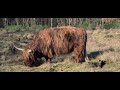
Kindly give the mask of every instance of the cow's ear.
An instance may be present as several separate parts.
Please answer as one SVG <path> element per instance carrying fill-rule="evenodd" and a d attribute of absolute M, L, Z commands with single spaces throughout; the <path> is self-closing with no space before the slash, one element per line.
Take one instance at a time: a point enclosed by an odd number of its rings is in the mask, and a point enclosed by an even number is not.
<path fill-rule="evenodd" d="M 28 50 L 29 54 L 32 50 L 30 49 Z"/>

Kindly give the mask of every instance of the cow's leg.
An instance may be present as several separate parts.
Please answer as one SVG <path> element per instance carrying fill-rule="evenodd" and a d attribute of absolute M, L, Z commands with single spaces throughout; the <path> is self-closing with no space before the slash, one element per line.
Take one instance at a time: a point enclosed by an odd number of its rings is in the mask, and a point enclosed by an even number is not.
<path fill-rule="evenodd" d="M 84 55 L 80 52 L 78 56 L 78 60 L 77 63 L 81 63 L 85 61 L 84 56 Z"/>
<path fill-rule="evenodd" d="M 48 68 L 50 71 L 51 67 L 51 58 L 48 58 L 48 62 L 47 60 L 48 64 Z"/>
<path fill-rule="evenodd" d="M 77 63 L 78 59 L 78 51 L 76 47 L 74 50 L 74 57 L 73 55 L 74 59 L 74 63 Z"/>
<path fill-rule="evenodd" d="M 75 63 L 80 63 L 84 61 L 85 60 L 84 57 L 84 52 L 85 54 L 84 49 L 84 45 L 83 45 L 76 47 L 74 50 L 74 57 Z"/>
<path fill-rule="evenodd" d="M 79 53 L 78 58 L 79 59 L 78 62 L 83 63 L 81 62 L 85 62 L 86 50 L 84 45 L 80 46 L 78 50 L 79 50 L 78 53 Z"/>
<path fill-rule="evenodd" d="M 79 50 L 79 56 L 78 56 L 80 64 L 82 62 L 85 62 L 86 53 L 86 49 L 85 49 L 84 45 L 80 47 Z"/>
<path fill-rule="evenodd" d="M 51 50 L 49 50 L 48 53 L 48 58 L 47 60 L 48 64 L 48 68 L 50 72 L 51 66 L 51 60 L 53 56 Z"/>
<path fill-rule="evenodd" d="M 47 65 L 48 61 L 48 58 L 46 56 L 45 58 L 45 62 Z"/>
<path fill-rule="evenodd" d="M 79 53 L 79 57 L 82 57 L 82 62 L 83 62 L 87 61 L 85 60 L 86 56 L 86 49 L 84 49 Z M 82 51 L 82 55 L 81 53 Z M 83 56 L 80 56 L 81 55 Z"/>
<path fill-rule="evenodd" d="M 88 61 L 86 60 L 90 61 L 90 60 L 87 54 L 86 47 L 86 45 L 83 53 L 84 61 Z"/>

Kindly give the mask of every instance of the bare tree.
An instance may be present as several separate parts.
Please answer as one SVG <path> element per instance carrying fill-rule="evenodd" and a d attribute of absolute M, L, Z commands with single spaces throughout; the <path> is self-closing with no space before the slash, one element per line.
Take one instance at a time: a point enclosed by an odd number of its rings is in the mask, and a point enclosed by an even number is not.
<path fill-rule="evenodd" d="M 53 18 L 51 18 L 51 29 L 53 25 Z"/>
<path fill-rule="evenodd" d="M 69 25 L 74 26 L 78 26 L 84 23 L 93 24 L 97 26 L 102 25 L 106 23 L 119 22 L 120 22 L 120 18 L 1 18 L 0 21 L 0 26 L 5 26 L 5 27 L 9 25 L 18 25 L 16 26 L 20 25 L 25 26 L 42 25 L 46 25 L 51 27 L 62 26 L 68 25 L 71 26 Z"/>

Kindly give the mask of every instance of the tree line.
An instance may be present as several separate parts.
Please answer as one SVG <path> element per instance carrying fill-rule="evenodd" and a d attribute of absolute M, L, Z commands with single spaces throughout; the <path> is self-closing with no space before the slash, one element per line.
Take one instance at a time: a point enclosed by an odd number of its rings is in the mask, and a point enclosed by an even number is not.
<path fill-rule="evenodd" d="M 5 27 L 11 25 L 15 25 L 30 26 L 28 27 L 35 25 L 45 25 L 53 27 L 60 26 L 64 26 L 69 25 L 74 26 L 78 26 L 84 23 L 88 23 L 97 25 L 101 25 L 107 23 L 120 22 L 120 18 L 0 18 L 0 27 Z"/>

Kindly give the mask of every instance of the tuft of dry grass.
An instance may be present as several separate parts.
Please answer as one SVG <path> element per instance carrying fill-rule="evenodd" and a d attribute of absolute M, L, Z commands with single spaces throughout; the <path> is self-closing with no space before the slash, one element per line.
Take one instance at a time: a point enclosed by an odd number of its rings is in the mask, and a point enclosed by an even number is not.
<path fill-rule="evenodd" d="M 52 63 L 52 68 L 50 72 L 119 72 L 120 70 L 120 30 L 118 29 L 114 29 L 112 30 L 87 30 L 88 36 L 87 49 L 87 53 L 91 61 L 82 63 L 83 64 L 76 64 L 72 62 L 69 58 L 64 58 L 64 61 L 55 63 Z M 47 64 L 43 64 L 37 67 L 28 67 L 21 64 L 22 65 L 16 64 L 5 64 L 5 65 L 0 62 L 0 72 L 49 72 Z M 96 65 L 99 64 L 99 60 L 107 61 L 106 62 L 106 64 L 102 67 L 104 68 L 100 68 L 100 67 Z M 5 57 L 1 55 L 0 59 L 1 58 L 3 58 L 4 60 Z"/>

